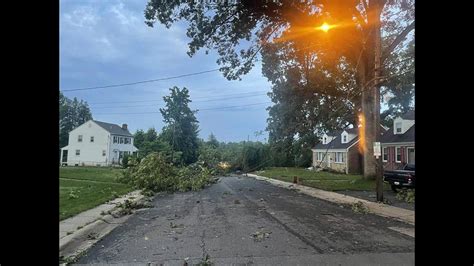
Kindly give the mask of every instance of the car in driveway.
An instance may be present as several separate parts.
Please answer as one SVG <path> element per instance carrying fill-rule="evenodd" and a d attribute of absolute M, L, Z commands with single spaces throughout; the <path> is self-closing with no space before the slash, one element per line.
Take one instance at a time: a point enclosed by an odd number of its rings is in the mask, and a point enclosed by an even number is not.
<path fill-rule="evenodd" d="M 393 191 L 395 192 L 399 189 L 404 187 L 409 188 L 415 188 L 415 165 L 413 164 L 407 164 L 400 170 L 385 170 L 383 175 L 384 181 L 385 182 L 390 184 Z"/>

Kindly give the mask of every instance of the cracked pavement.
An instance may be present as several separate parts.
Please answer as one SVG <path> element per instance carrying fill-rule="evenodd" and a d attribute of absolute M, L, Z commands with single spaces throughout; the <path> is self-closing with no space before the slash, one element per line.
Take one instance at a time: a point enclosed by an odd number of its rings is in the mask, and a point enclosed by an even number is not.
<path fill-rule="evenodd" d="M 302 194 L 295 191 L 274 186 L 266 182 L 243 176 L 221 177 L 219 182 L 201 191 L 169 194 L 165 193 L 157 195 L 153 201 L 153 208 L 142 210 L 136 213 L 124 224 L 118 227 L 99 241 L 78 260 L 77 264 L 146 264 L 183 265 L 186 259 L 189 265 L 201 262 L 208 255 L 211 262 L 218 265 L 227 264 L 307 265 L 311 264 L 372 265 L 414 265 L 414 238 L 389 228 L 413 228 L 413 226 L 371 214 L 358 214 L 353 212 L 350 207 L 336 204 Z"/>

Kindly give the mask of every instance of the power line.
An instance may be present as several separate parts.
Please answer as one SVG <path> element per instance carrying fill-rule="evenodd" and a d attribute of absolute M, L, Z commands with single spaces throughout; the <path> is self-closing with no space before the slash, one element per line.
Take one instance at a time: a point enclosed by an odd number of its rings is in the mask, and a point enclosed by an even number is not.
<path fill-rule="evenodd" d="M 251 106 L 265 104 L 273 103 L 271 102 L 261 102 L 263 103 L 258 103 L 243 105 L 232 106 L 222 107 L 211 108 L 203 109 L 198 109 L 198 111 L 211 110 L 216 110 L 232 108 L 240 107 Z"/>
<path fill-rule="evenodd" d="M 269 92 L 259 91 L 252 91 L 254 92 L 249 92 L 230 94 L 223 94 L 221 95 L 209 96 L 193 97 L 193 99 L 206 99 L 211 98 L 210 100 L 204 100 L 207 101 L 219 100 L 220 98 L 213 99 L 214 97 L 218 97 L 225 96 L 223 97 L 230 96 L 247 96 L 253 96 L 263 95 Z M 150 102 L 163 101 L 163 98 L 159 99 L 151 100 L 144 100 L 128 101 L 124 101 L 104 102 L 94 102 L 88 104 L 105 104 L 126 103 L 133 103 Z M 203 102 L 201 101 L 195 101 L 193 100 L 193 102 Z"/>
<path fill-rule="evenodd" d="M 243 105 L 229 106 L 217 107 L 213 108 L 197 109 L 197 111 L 217 110 L 227 109 L 234 108 L 242 107 L 259 105 L 273 103 L 271 102 L 263 102 L 261 103 L 256 103 Z M 93 115 L 116 115 L 139 114 L 148 114 L 161 113 L 157 111 L 151 111 L 149 112 L 134 112 L 110 113 L 98 113 Z"/>
<path fill-rule="evenodd" d="M 146 80 L 128 83 L 117 84 L 101 86 L 70 89 L 64 89 L 61 91 L 75 91 L 90 90 L 108 88 L 126 86 L 139 84 L 146 83 L 161 81 L 180 78 L 183 77 L 198 75 L 212 72 L 220 70 L 218 69 L 213 69 L 211 70 L 203 71 L 174 76 L 168 77 L 149 80 Z"/>
<path fill-rule="evenodd" d="M 223 98 L 211 99 L 199 101 L 192 101 L 192 103 L 209 102 L 214 101 L 218 101 L 232 99 L 246 98 L 258 96 L 262 95 L 266 95 L 266 93 L 258 93 L 260 94 L 249 95 L 237 97 L 227 97 Z M 116 106 L 105 106 L 95 107 L 95 109 L 99 109 L 118 108 L 125 108 L 142 107 L 157 106 L 157 104 L 149 104 L 145 105 L 136 105 Z M 163 100 L 158 100 L 161 101 Z"/>

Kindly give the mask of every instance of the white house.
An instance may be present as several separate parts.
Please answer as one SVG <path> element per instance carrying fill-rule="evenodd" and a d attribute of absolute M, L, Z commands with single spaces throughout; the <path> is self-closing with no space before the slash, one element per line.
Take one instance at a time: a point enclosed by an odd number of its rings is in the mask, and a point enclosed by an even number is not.
<path fill-rule="evenodd" d="M 93 120 L 89 120 L 69 133 L 68 145 L 61 149 L 61 165 L 78 166 L 86 165 L 101 166 L 107 166 L 120 164 L 124 155 L 136 154 L 138 150 L 133 144 L 133 135 L 127 130 L 127 124 L 123 124 L 122 127 L 117 125 Z"/>

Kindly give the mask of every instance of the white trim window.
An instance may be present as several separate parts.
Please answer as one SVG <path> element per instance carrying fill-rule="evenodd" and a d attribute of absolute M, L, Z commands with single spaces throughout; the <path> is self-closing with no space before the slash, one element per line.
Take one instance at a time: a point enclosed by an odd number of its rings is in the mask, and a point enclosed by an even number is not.
<path fill-rule="evenodd" d="M 76 149 L 75 154 L 76 156 L 80 156 L 80 150 L 78 149 Z"/>
<path fill-rule="evenodd" d="M 402 132 L 402 122 L 396 122 L 395 124 L 396 132 L 397 134 Z"/>
<path fill-rule="evenodd" d="M 78 135 L 78 142 L 82 142 L 83 138 L 83 136 L 82 135 Z"/>
<path fill-rule="evenodd" d="M 347 143 L 347 135 L 344 135 L 343 138 L 343 143 Z"/>
<path fill-rule="evenodd" d="M 401 147 L 396 147 L 395 150 L 395 160 L 397 163 L 401 163 Z"/>
<path fill-rule="evenodd" d="M 120 142 L 118 143 L 123 144 L 124 142 L 124 138 L 122 137 L 119 138 Z"/>
<path fill-rule="evenodd" d="M 325 153 L 321 152 L 317 152 L 317 161 L 322 161 L 323 159 L 323 154 Z"/>
<path fill-rule="evenodd" d="M 342 152 L 336 152 L 335 155 L 335 163 L 342 163 L 344 162 L 344 158 L 343 154 L 345 153 Z"/>
<path fill-rule="evenodd" d="M 106 156 L 106 150 L 103 150 L 102 152 L 102 156 Z"/>
<path fill-rule="evenodd" d="M 388 160 L 388 147 L 384 147 L 383 150 L 383 162 L 387 162 Z"/>
<path fill-rule="evenodd" d="M 114 145 L 116 143 L 118 143 L 118 141 L 117 136 L 113 136 L 113 141 Z"/>
<path fill-rule="evenodd" d="M 94 136 L 91 136 L 90 138 L 90 142 L 94 142 Z"/>

